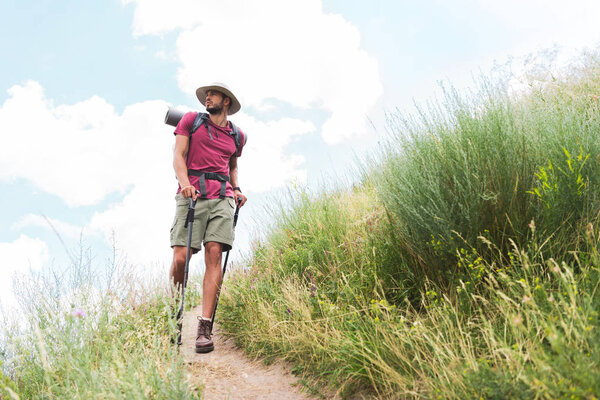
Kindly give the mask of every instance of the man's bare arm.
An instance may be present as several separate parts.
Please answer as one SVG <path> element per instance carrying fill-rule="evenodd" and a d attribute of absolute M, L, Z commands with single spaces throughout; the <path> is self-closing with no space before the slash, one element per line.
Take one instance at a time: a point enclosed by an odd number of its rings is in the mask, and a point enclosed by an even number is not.
<path fill-rule="evenodd" d="M 238 174 L 237 157 L 231 157 L 229 162 L 230 178 L 230 183 L 234 188 L 239 186 L 238 179 Z M 241 207 L 244 205 L 248 198 L 239 190 L 234 190 L 234 198 L 236 203 Z"/>
<path fill-rule="evenodd" d="M 173 165 L 177 179 L 181 188 L 181 192 L 184 197 L 188 198 L 193 196 L 194 201 L 197 197 L 195 187 L 190 184 L 187 169 L 186 161 L 189 145 L 189 139 L 187 136 L 179 135 L 175 135 L 176 140 L 174 152 Z"/>

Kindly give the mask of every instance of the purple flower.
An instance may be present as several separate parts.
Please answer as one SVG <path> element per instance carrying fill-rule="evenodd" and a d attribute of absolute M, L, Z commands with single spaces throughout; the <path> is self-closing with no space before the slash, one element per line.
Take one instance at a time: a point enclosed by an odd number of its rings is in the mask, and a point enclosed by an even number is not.
<path fill-rule="evenodd" d="M 315 283 L 315 281 L 310 271 L 307 271 L 309 277 L 312 285 L 316 284 Z"/>
<path fill-rule="evenodd" d="M 79 308 L 78 308 L 71 310 L 71 315 L 74 317 L 76 317 L 80 318 L 85 317 L 86 313 L 83 309 Z"/>
<path fill-rule="evenodd" d="M 286 311 L 291 315 L 293 312 L 289 309 L 291 308 L 287 308 Z"/>

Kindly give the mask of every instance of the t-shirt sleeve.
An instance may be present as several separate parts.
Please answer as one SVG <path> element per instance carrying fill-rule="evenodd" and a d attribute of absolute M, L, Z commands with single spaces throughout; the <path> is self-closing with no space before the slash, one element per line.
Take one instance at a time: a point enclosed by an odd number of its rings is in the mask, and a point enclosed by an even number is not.
<path fill-rule="evenodd" d="M 182 117 L 175 129 L 174 135 L 181 135 L 189 137 L 189 133 L 193 125 L 193 123 L 196 117 L 197 113 L 193 112 L 188 112 Z"/>
<path fill-rule="evenodd" d="M 247 141 L 247 134 L 240 130 L 241 141 L 241 144 L 238 151 L 236 153 L 236 157 L 240 157 L 242 155 L 242 151 Z"/>

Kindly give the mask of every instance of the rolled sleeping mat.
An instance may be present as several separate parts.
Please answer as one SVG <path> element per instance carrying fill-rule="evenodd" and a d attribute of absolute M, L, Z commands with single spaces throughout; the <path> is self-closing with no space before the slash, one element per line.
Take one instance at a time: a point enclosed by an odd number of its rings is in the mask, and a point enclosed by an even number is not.
<path fill-rule="evenodd" d="M 181 111 L 174 108 L 169 107 L 165 117 L 165 124 L 176 126 L 184 115 L 185 113 Z"/>

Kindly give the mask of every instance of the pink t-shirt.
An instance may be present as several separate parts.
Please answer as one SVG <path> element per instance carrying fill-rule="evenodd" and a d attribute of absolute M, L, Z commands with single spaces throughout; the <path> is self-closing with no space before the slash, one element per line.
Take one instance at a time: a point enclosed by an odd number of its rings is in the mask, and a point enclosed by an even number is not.
<path fill-rule="evenodd" d="M 231 136 L 232 130 L 229 123 L 227 127 L 221 127 L 214 124 L 208 118 L 207 123 L 210 127 L 210 135 L 208 130 L 204 123 L 193 133 L 190 142 L 186 164 L 188 169 L 200 170 L 206 172 L 212 172 L 223 175 L 229 175 L 229 161 L 232 156 L 240 157 L 246 140 L 246 136 L 240 129 L 240 141 L 241 145 L 238 153 L 236 154 L 235 139 Z M 189 133 L 197 114 L 196 112 L 188 112 L 182 118 L 178 124 L 174 132 L 175 135 L 181 135 L 189 137 Z M 221 182 L 207 179 L 206 182 L 207 198 L 219 198 Z M 195 176 L 189 176 L 190 183 L 199 190 L 199 177 Z M 231 183 L 226 181 L 226 197 L 233 197 L 233 192 Z M 181 187 L 179 187 L 177 193 L 181 192 Z"/>

